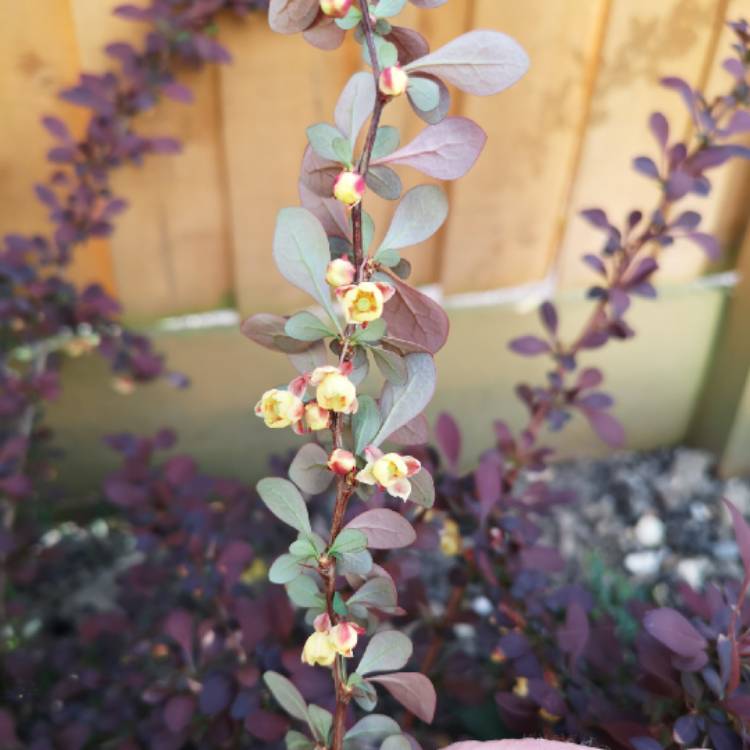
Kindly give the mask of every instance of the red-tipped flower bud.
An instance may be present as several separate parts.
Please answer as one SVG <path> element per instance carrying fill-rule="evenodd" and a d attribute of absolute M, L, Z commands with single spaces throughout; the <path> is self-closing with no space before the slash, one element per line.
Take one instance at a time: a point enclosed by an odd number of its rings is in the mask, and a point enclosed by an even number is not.
<path fill-rule="evenodd" d="M 356 172 L 348 171 L 342 171 L 335 180 L 333 190 L 335 198 L 348 206 L 352 207 L 358 204 L 361 200 L 365 192 L 365 181 L 363 177 Z"/>
<path fill-rule="evenodd" d="M 328 467 L 331 471 L 340 476 L 345 476 L 352 472 L 356 467 L 356 457 L 350 452 L 343 449 L 334 449 L 330 456 L 328 463 Z"/>
<path fill-rule="evenodd" d="M 353 0 L 320 0 L 320 8 L 325 15 L 336 18 L 344 18 L 348 13 L 353 3 Z"/>
<path fill-rule="evenodd" d="M 402 95 L 407 89 L 409 78 L 407 73 L 399 66 L 395 65 L 384 69 L 381 73 L 379 79 L 379 90 L 384 96 L 394 97 Z"/>

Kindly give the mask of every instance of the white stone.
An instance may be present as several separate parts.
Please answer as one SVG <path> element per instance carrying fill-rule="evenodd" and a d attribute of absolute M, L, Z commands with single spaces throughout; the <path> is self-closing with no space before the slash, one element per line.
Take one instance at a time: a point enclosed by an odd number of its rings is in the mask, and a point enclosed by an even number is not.
<path fill-rule="evenodd" d="M 677 575 L 688 583 L 692 587 L 697 589 L 701 587 L 709 568 L 709 559 L 702 557 L 697 558 L 687 558 L 680 560 L 676 567 L 676 571 Z"/>
<path fill-rule="evenodd" d="M 484 596 L 479 596 L 474 599 L 471 605 L 474 612 L 481 617 L 489 616 L 488 615 L 493 612 L 494 608 L 490 599 Z"/>
<path fill-rule="evenodd" d="M 627 555 L 624 560 L 624 564 L 628 571 L 634 575 L 645 577 L 653 575 L 658 572 L 665 553 L 664 550 L 643 550 L 645 551 L 632 552 Z"/>
<path fill-rule="evenodd" d="M 636 540 L 643 546 L 648 547 L 658 547 L 663 543 L 665 534 L 665 526 L 661 519 L 652 513 L 647 513 L 642 516 L 637 523 L 634 531 Z"/>

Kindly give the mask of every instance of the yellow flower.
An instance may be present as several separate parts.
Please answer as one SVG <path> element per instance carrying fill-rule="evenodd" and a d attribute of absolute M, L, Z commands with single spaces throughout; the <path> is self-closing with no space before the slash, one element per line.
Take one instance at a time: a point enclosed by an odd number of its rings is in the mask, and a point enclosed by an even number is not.
<path fill-rule="evenodd" d="M 317 367 L 313 372 L 310 379 L 311 385 L 316 386 L 316 400 L 322 408 L 339 413 L 352 414 L 356 412 L 358 406 L 355 386 L 347 376 L 343 374 L 339 368 L 330 366 Z"/>
<path fill-rule="evenodd" d="M 381 73 L 379 79 L 379 91 L 386 96 L 394 97 L 401 95 L 406 91 L 409 79 L 408 75 L 398 64 L 384 69 Z"/>
<path fill-rule="evenodd" d="M 369 445 L 365 452 L 367 463 L 364 469 L 359 472 L 356 477 L 359 482 L 371 485 L 377 485 L 384 489 L 392 496 L 405 500 L 409 498 L 412 488 L 409 478 L 415 475 L 421 468 L 420 461 L 410 456 L 405 456 L 395 453 L 384 454 L 379 449 Z"/>
<path fill-rule="evenodd" d="M 343 621 L 335 626 L 330 631 L 329 636 L 334 647 L 339 654 L 345 657 L 349 658 L 353 656 L 353 650 L 356 646 L 359 634 L 365 631 L 355 624 L 350 622 Z"/>
<path fill-rule="evenodd" d="M 512 692 L 516 695 L 520 697 L 527 697 L 529 694 L 529 685 L 527 677 L 517 677 L 516 680 L 515 685 Z"/>
<path fill-rule="evenodd" d="M 334 197 L 341 202 L 350 207 L 357 205 L 361 200 L 365 192 L 366 185 L 364 179 L 360 174 L 350 171 L 342 171 L 337 177 L 334 183 L 333 190 Z"/>
<path fill-rule="evenodd" d="M 320 6 L 323 13 L 328 16 L 336 18 L 342 18 L 346 16 L 354 0 L 320 0 Z"/>
<path fill-rule="evenodd" d="M 333 260 L 328 264 L 326 275 L 326 281 L 331 287 L 335 288 L 352 284 L 356 274 L 355 266 L 345 257 L 341 257 Z"/>
<path fill-rule="evenodd" d="M 308 428 L 313 431 L 322 430 L 328 428 L 330 424 L 330 412 L 326 409 L 322 408 L 316 401 L 312 401 L 305 405 L 305 422 Z"/>
<path fill-rule="evenodd" d="M 440 549 L 445 556 L 451 557 L 460 554 L 462 547 L 462 540 L 459 527 L 457 523 L 451 519 L 445 519 L 440 534 Z"/>
<path fill-rule="evenodd" d="M 309 636 L 304 646 L 301 659 L 305 663 L 311 666 L 319 665 L 322 666 L 331 666 L 335 660 L 337 651 L 327 632 L 322 632 L 316 631 Z"/>
<path fill-rule="evenodd" d="M 272 389 L 265 392 L 255 407 L 256 415 L 263 418 L 267 426 L 271 428 L 283 428 L 299 421 L 304 413 L 304 406 L 302 400 L 291 392 L 277 389 Z"/>
<path fill-rule="evenodd" d="M 394 290 L 391 285 L 379 282 L 362 282 L 356 285 L 343 286 L 336 289 L 336 294 L 339 298 L 344 312 L 347 323 L 357 323 L 362 324 L 371 322 L 381 317 L 384 303 L 393 296 Z"/>

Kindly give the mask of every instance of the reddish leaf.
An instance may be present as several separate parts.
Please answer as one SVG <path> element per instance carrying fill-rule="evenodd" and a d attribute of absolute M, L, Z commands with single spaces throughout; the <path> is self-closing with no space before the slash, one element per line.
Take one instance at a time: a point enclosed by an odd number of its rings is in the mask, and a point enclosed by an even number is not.
<path fill-rule="evenodd" d="M 624 429 L 619 421 L 609 413 L 602 411 L 591 409 L 583 406 L 579 409 L 586 417 L 590 425 L 602 441 L 614 448 L 622 447 L 626 441 L 626 437 Z"/>
<path fill-rule="evenodd" d="M 429 45 L 425 38 L 418 32 L 408 28 L 396 26 L 392 26 L 390 32 L 384 37 L 390 42 L 396 46 L 398 53 L 399 64 L 404 65 L 429 53 Z"/>
<path fill-rule="evenodd" d="M 498 462 L 492 458 L 489 458 L 481 461 L 474 473 L 474 480 L 476 491 L 480 504 L 482 519 L 486 518 L 493 506 L 499 502 L 501 495 L 501 468 Z"/>
<path fill-rule="evenodd" d="M 437 417 L 435 428 L 435 434 L 437 441 L 439 447 L 450 464 L 451 468 L 455 470 L 459 460 L 461 452 L 461 434 L 459 426 L 450 414 L 443 412 Z"/>
<path fill-rule="evenodd" d="M 312 24 L 319 12 L 319 0 L 270 0 L 268 19 L 270 27 L 276 32 L 284 34 L 292 34 L 303 31 Z"/>
<path fill-rule="evenodd" d="M 306 41 L 313 46 L 327 51 L 334 50 L 341 46 L 347 33 L 335 24 L 335 19 L 321 15 L 315 23 L 303 32 L 303 36 Z"/>
<path fill-rule="evenodd" d="M 389 440 L 400 445 L 409 446 L 417 446 L 426 444 L 429 440 L 429 424 L 424 414 L 419 414 L 389 436 Z"/>
<path fill-rule="evenodd" d="M 528 335 L 513 339 L 508 345 L 509 349 L 515 353 L 524 356 L 534 356 L 550 352 L 550 345 L 545 341 L 535 336 Z"/>
<path fill-rule="evenodd" d="M 189 724 L 195 711 L 195 698 L 190 695 L 175 695 L 168 700 L 164 709 L 164 722 L 171 732 L 178 733 L 184 730 Z"/>
<path fill-rule="evenodd" d="M 439 124 L 426 127 L 415 139 L 405 146 L 386 156 L 374 161 L 373 164 L 400 164 L 412 167 L 429 176 L 444 180 L 451 180 L 459 178 L 466 174 L 475 163 L 485 144 L 487 136 L 480 126 L 467 118 L 461 117 L 448 117 Z"/>
<path fill-rule="evenodd" d="M 746 578 L 750 577 L 750 527 L 734 504 L 724 497 L 724 502 L 730 513 L 737 544 L 743 563 Z"/>
<path fill-rule="evenodd" d="M 707 648 L 707 641 L 682 614 L 672 608 L 659 608 L 650 611 L 644 616 L 643 624 L 648 633 L 674 653 L 686 657 L 694 657 Z"/>
<path fill-rule="evenodd" d="M 346 528 L 355 529 L 364 533 L 367 538 L 368 547 L 374 549 L 395 549 L 410 546 L 416 539 L 416 534 L 410 523 L 400 514 L 389 509 L 381 508 L 366 511 L 357 516 L 348 523 Z"/>
<path fill-rule="evenodd" d="M 408 710 L 416 716 L 427 723 L 431 723 L 434 717 L 437 697 L 431 681 L 424 675 L 420 673 L 409 673 L 401 672 L 368 678 L 368 682 L 375 682 L 384 686 L 391 694 L 397 700 Z"/>
<path fill-rule="evenodd" d="M 247 318 L 241 325 L 240 330 L 249 339 L 262 346 L 271 350 L 291 354 L 304 352 L 312 346 L 311 342 L 299 341 L 290 337 L 285 334 L 286 318 L 268 313 L 260 313 Z"/>
<path fill-rule="evenodd" d="M 441 306 L 425 295 L 391 274 L 391 284 L 397 292 L 384 308 L 383 319 L 387 322 L 388 340 L 397 346 L 396 340 L 402 340 L 421 350 L 434 354 L 442 348 L 448 338 L 449 322 L 447 315 Z"/>

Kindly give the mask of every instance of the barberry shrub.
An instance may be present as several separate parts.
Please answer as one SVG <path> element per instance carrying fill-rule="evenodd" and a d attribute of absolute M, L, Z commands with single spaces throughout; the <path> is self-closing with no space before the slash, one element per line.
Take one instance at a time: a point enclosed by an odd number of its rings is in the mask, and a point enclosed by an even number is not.
<path fill-rule="evenodd" d="M 378 489 L 419 509 L 434 504 L 433 481 L 415 457 L 382 445 L 420 443 L 426 436 L 424 411 L 434 391 L 436 375 L 433 356 L 445 342 L 449 328 L 446 315 L 438 305 L 406 282 L 410 270 L 400 251 L 433 236 L 449 213 L 445 193 L 436 185 L 420 185 L 403 194 L 396 166 L 408 165 L 433 178 L 453 180 L 465 175 L 479 156 L 486 138 L 480 126 L 465 118 L 447 116 L 450 98 L 447 82 L 470 94 L 496 94 L 517 81 L 527 69 L 527 57 L 517 42 L 497 31 L 473 31 L 432 52 L 418 32 L 392 25 L 407 0 L 381 0 L 376 4 L 339 0 L 290 0 L 270 3 L 271 26 L 285 32 L 302 31 L 317 44 L 322 38 L 340 40 L 351 29 L 372 72 L 355 73 L 342 91 L 331 123 L 315 123 L 307 129 L 309 145 L 303 156 L 300 180 L 301 207 L 285 208 L 279 213 L 272 254 L 282 277 L 311 296 L 317 307 L 287 317 L 257 314 L 243 323 L 243 332 L 257 343 L 289 355 L 299 374 L 286 386 L 267 389 L 254 409 L 270 429 L 289 429 L 315 438 L 298 451 L 287 478 L 261 479 L 256 490 L 271 512 L 298 535 L 269 571 L 271 582 L 285 585 L 292 603 L 305 610 L 311 631 L 302 651 L 302 661 L 331 671 L 336 699 L 334 713 L 306 702 L 293 682 L 274 670 L 263 675 L 269 690 L 306 733 L 292 731 L 286 736 L 289 749 L 379 746 L 391 750 L 412 746 L 391 717 L 374 713 L 380 687 L 420 719 L 432 721 L 437 695 L 428 679 L 418 672 L 404 671 L 414 650 L 409 637 L 398 630 L 380 627 L 378 615 L 400 613 L 394 582 L 384 569 L 373 563 L 372 550 L 404 548 L 416 539 L 407 517 L 386 508 L 367 510 L 344 522 L 350 502 L 366 501 Z M 403 95 L 427 125 L 412 142 L 400 147 L 398 129 L 380 124 L 384 108 Z M 321 493 L 335 481 L 335 499 L 329 527 L 313 529 L 303 493 Z M 374 243 L 374 223 L 364 208 L 368 190 L 398 205 L 380 243 Z M 377 399 L 362 390 L 372 361 L 385 381 Z M 352 702 L 368 714 L 347 730 L 347 713 Z M 436 6 L 440 1 L 414 0 L 417 6 Z M 361 146 L 359 133 L 370 120 Z"/>

